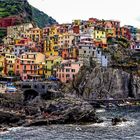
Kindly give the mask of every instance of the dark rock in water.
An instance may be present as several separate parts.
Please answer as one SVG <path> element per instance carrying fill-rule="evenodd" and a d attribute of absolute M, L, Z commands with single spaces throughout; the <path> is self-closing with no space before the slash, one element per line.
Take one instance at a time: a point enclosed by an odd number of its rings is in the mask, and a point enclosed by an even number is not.
<path fill-rule="evenodd" d="M 2 127 L 1 129 L 0 127 L 0 132 L 8 131 L 8 129 L 4 127 Z"/>
<path fill-rule="evenodd" d="M 117 117 L 116 117 L 112 119 L 112 125 L 117 125 L 122 122 L 126 122 L 127 120 L 128 119 Z"/>
<path fill-rule="evenodd" d="M 9 112 L 10 113 L 6 112 L 0 112 L 0 123 L 3 124 L 16 123 L 20 120 L 20 117 L 16 115 L 12 114 Z"/>
<path fill-rule="evenodd" d="M 48 123 L 48 121 L 46 120 L 38 120 L 31 122 L 28 124 L 28 123 L 24 125 L 25 127 L 36 126 L 41 126 L 49 124 Z"/>

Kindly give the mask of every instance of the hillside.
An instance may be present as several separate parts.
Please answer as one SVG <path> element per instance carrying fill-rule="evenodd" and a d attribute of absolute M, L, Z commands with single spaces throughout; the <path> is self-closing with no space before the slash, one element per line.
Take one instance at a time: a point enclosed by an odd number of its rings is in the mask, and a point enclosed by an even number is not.
<path fill-rule="evenodd" d="M 40 11 L 29 4 L 27 0 L 0 0 L 0 27 L 5 27 L 22 23 L 29 22 L 33 21 L 34 22 L 40 27 L 45 27 L 45 25 L 49 24 L 58 23 L 51 17 L 50 17 L 46 14 Z"/>
<path fill-rule="evenodd" d="M 28 0 L 11 0 L 13 1 L 9 0 L 0 0 L 0 15 L 1 21 L 3 21 L 4 22 L 7 18 L 8 20 L 9 18 L 9 22 L 7 23 L 14 25 L 12 24 L 16 24 L 24 22 L 29 22 L 33 20 L 32 17 L 32 11 L 31 7 L 27 1 Z M 11 19 L 14 19 L 15 17 L 16 21 L 15 19 L 13 23 L 13 20 L 10 20 Z M 6 25 L 0 25 L 3 26 L 8 26 L 8 24 Z"/>
<path fill-rule="evenodd" d="M 45 27 L 47 25 L 51 25 L 57 23 L 55 19 L 54 21 L 54 19 L 43 12 L 32 6 L 32 11 L 33 19 L 38 26 L 41 27 Z"/>

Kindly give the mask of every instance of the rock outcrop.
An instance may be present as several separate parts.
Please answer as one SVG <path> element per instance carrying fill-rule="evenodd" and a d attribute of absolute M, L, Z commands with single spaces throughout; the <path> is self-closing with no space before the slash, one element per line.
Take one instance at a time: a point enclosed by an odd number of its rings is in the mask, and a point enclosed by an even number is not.
<path fill-rule="evenodd" d="M 116 99 L 121 98 L 127 98 L 129 97 L 140 98 L 140 77 L 135 76 L 124 71 L 119 69 L 107 68 L 108 69 L 97 67 L 95 68 L 83 68 L 78 75 L 77 79 L 73 82 L 72 87 L 73 91 L 71 90 L 72 92 L 82 96 L 85 98 L 103 99 L 112 98 Z"/>
<path fill-rule="evenodd" d="M 103 122 L 95 115 L 95 111 L 94 109 L 89 103 L 84 101 L 83 99 L 75 97 L 76 96 L 67 95 L 51 100 L 45 100 L 38 96 L 31 100 L 24 102 L 24 97 L 16 95 L 11 96 L 9 95 L 1 95 L 0 93 L 0 105 L 1 109 L 0 114 L 0 122 L 2 126 L 0 127 L 19 126 L 37 126 L 41 125 L 58 124 L 70 124 L 77 123 L 75 124 L 88 123 L 98 123 Z"/>

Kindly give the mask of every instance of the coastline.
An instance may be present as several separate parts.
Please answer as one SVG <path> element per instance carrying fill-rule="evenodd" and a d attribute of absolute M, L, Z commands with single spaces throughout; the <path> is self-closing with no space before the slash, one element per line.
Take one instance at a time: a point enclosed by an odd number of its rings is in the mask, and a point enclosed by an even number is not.
<path fill-rule="evenodd" d="M 65 123 L 63 119 L 65 119 L 57 116 L 46 116 L 49 118 L 37 118 L 34 116 L 26 116 L 16 113 L 18 112 L 12 112 L 18 115 L 17 116 L 20 118 L 20 124 L 19 121 L 14 123 L 6 123 L 0 126 L 0 132 L 10 131 L 8 130 L 14 128 L 18 128 L 22 127 L 24 128 L 28 127 L 27 128 L 35 126 L 35 127 L 38 126 L 42 126 L 59 125 L 87 125 L 96 124 L 100 123 L 99 124 L 104 122 L 104 120 L 102 119 L 96 118 L 96 120 L 92 121 L 94 120 L 90 121 L 86 120 L 88 122 L 73 122 Z M 117 109 L 118 110 L 125 109 L 125 108 L 129 109 L 136 108 L 140 107 L 139 105 L 128 105 L 124 104 L 123 106 L 115 107 L 117 108 L 111 107 L 107 108 L 109 107 L 104 108 L 102 107 L 98 108 L 94 108 L 95 112 L 94 112 L 96 115 L 96 110 L 98 115 L 98 109 L 100 113 L 100 110 L 104 109 L 106 111 Z M 8 112 L 3 111 L 3 113 L 12 114 L 9 110 L 9 112 L 7 111 Z M 2 113 L 2 112 L 0 113 L 1 115 Z M 101 117 L 103 116 L 98 116 Z M 112 117 L 113 119 L 113 116 Z"/>

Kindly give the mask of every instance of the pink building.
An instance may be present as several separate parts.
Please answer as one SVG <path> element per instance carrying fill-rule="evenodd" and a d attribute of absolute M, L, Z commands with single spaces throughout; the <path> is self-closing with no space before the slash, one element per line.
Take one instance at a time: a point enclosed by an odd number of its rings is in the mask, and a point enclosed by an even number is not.
<path fill-rule="evenodd" d="M 78 73 L 80 69 L 83 65 L 84 64 L 80 61 L 70 60 L 63 60 L 60 66 L 57 68 L 56 75 L 57 78 L 61 80 L 60 81 L 64 83 L 70 81 L 72 81 L 75 77 L 77 73 Z"/>

